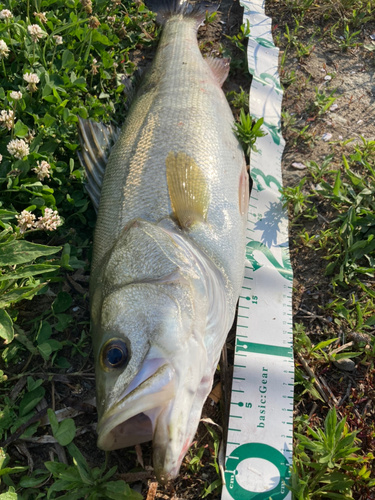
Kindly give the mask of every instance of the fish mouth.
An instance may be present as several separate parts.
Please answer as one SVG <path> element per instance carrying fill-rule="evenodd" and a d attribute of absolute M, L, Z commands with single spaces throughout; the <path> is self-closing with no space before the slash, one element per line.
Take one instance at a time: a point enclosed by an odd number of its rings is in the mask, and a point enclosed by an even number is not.
<path fill-rule="evenodd" d="M 106 451 L 110 451 L 131 446 L 152 440 L 159 415 L 176 394 L 175 369 L 162 358 L 146 360 L 137 375 L 129 385 L 120 399 L 105 412 L 99 421 L 97 430 L 98 436 L 97 446 Z"/>

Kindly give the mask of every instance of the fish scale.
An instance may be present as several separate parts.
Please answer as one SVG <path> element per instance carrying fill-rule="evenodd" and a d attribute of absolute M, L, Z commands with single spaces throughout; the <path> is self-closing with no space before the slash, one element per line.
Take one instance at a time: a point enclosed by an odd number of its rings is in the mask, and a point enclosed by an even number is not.
<path fill-rule="evenodd" d="M 208 219 L 216 234 L 229 239 L 232 235 L 225 218 L 224 205 L 237 208 L 238 192 L 237 176 L 230 169 L 240 171 L 243 165 L 243 154 L 232 131 L 233 117 L 222 91 L 212 77 L 212 72 L 200 54 L 196 41 L 195 20 L 190 20 L 181 28 L 181 22 L 176 21 L 164 29 L 160 47 L 152 68 L 138 92 L 139 96 L 132 108 L 126 124 L 112 152 L 106 169 L 96 230 L 94 268 L 128 222 L 138 217 L 151 221 L 158 221 L 170 216 L 172 212 L 165 175 L 165 158 L 170 151 L 193 153 L 206 177 L 216 182 L 212 189 Z M 239 216 L 233 234 L 238 233 L 238 225 L 242 223 Z M 220 139 L 221 135 L 225 140 L 224 144 Z M 160 79 L 160 67 L 163 75 Z M 215 196 L 215 190 L 220 194 Z"/>

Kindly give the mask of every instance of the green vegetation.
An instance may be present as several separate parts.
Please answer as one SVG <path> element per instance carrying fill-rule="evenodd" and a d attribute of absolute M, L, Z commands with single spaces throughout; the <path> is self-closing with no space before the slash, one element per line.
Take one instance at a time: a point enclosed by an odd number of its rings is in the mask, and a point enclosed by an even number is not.
<path fill-rule="evenodd" d="M 362 148 L 357 146 L 356 151 L 347 158 L 344 154 L 341 167 L 337 169 L 328 169 L 332 156 L 327 157 L 320 166 L 315 162 L 310 162 L 307 166 L 311 176 L 317 183 L 313 189 L 307 191 L 304 186 L 308 178 L 304 177 L 296 187 L 287 187 L 282 191 L 287 204 L 291 202 L 295 216 L 303 216 L 310 219 L 319 217 L 316 209 L 317 205 L 324 205 L 327 211 L 332 211 L 328 229 L 321 230 L 313 239 L 309 239 L 306 245 L 322 253 L 323 257 L 329 262 L 326 269 L 326 275 L 332 275 L 333 284 L 339 283 L 349 285 L 366 276 L 372 277 L 375 270 L 375 262 L 373 257 L 375 248 L 375 201 L 374 197 L 375 187 L 375 158 L 365 158 Z M 362 138 L 365 152 L 374 146 L 374 141 L 366 141 Z"/>
<path fill-rule="evenodd" d="M 339 65 L 332 64 L 325 51 L 335 52 L 335 61 L 347 58 L 349 66 L 360 61 L 373 69 L 373 48 L 366 44 L 366 23 L 373 19 L 375 1 L 286 0 L 286 2 L 271 4 L 273 21 L 278 27 L 275 37 L 282 53 L 280 73 L 284 88 L 283 133 L 287 143 L 286 150 L 292 169 L 295 161 L 303 170 L 281 190 L 289 213 L 291 232 L 291 252 L 295 273 L 295 299 L 294 336 L 296 363 L 294 458 L 291 486 L 295 500 L 348 499 L 371 498 L 375 483 L 374 457 L 375 427 L 367 396 L 373 390 L 374 356 L 375 295 L 373 290 L 375 273 L 375 142 L 368 128 L 363 126 L 359 134 L 350 120 L 355 110 L 345 92 L 351 77 L 345 78 Z M 309 57 L 308 49 L 313 44 L 318 57 Z M 334 127 L 340 128 L 340 137 Z"/>
<path fill-rule="evenodd" d="M 353 358 L 359 366 L 371 374 L 374 369 L 375 338 L 372 334 L 375 323 L 375 296 L 372 286 L 375 269 L 375 211 L 374 198 L 375 188 L 373 142 L 362 139 L 362 144 L 356 145 L 354 153 L 347 157 L 343 154 L 341 164 L 332 166 L 333 154 L 326 157 L 321 164 L 312 161 L 307 163 L 308 174 L 294 187 L 283 188 L 283 194 L 290 211 L 296 237 L 295 245 L 306 249 L 311 259 L 319 257 L 325 261 L 326 286 L 331 287 L 326 294 L 331 298 L 324 306 L 320 306 L 315 314 L 325 324 L 319 336 L 307 331 L 302 323 L 295 323 L 295 350 L 297 358 L 296 375 L 296 402 L 305 403 L 307 396 L 317 403 L 314 407 L 339 404 L 332 393 L 327 390 L 327 383 L 319 374 L 338 363 L 345 363 L 349 370 L 354 369 Z M 375 428 L 365 420 L 366 413 L 360 414 L 356 409 L 362 395 L 355 393 L 354 401 L 340 410 L 338 424 L 335 410 L 331 410 L 326 417 L 324 433 L 318 426 L 315 430 L 307 426 L 308 416 L 304 415 L 297 418 L 298 431 L 295 435 L 296 446 L 292 478 L 292 490 L 297 500 L 304 500 L 326 498 L 348 499 L 359 498 L 359 491 L 370 491 L 375 485 L 373 470 L 373 447 L 366 447 L 366 453 L 361 448 L 363 438 L 373 440 L 375 436 Z M 357 430 L 349 432 L 355 421 Z M 351 422 L 349 426 L 345 423 L 348 418 Z M 367 380 L 371 388 L 371 377 Z"/>
<path fill-rule="evenodd" d="M 246 156 L 249 158 L 252 150 L 257 151 L 255 144 L 257 138 L 262 137 L 266 135 L 266 133 L 262 131 L 261 127 L 263 123 L 263 118 L 256 120 L 249 115 L 251 114 L 245 114 L 243 108 L 241 108 L 239 122 L 236 122 L 234 130 L 244 150 Z"/>
<path fill-rule="evenodd" d="M 371 472 L 366 465 L 374 458 L 371 454 L 365 457 L 359 457 L 355 454 L 360 448 L 355 445 L 357 432 L 349 432 L 345 417 L 338 422 L 336 411 L 333 407 L 328 413 L 324 423 L 324 430 L 320 428 L 313 429 L 302 420 L 296 422 L 298 427 L 307 431 L 307 435 L 296 432 L 297 445 L 291 479 L 291 489 L 296 500 L 309 500 L 327 498 L 341 500 L 348 500 L 352 498 L 352 486 L 356 483 L 363 483 L 369 488 L 375 486 L 375 480 L 369 480 Z"/>
<path fill-rule="evenodd" d="M 106 471 L 107 464 L 91 469 L 73 441 L 77 431 L 74 421 L 70 418 L 58 423 L 53 411 L 48 409 L 50 428 L 40 422 L 46 413 L 46 404 L 55 406 L 54 380 L 59 371 L 80 375 L 90 352 L 88 337 L 89 322 L 87 317 L 75 317 L 72 297 L 76 293 L 75 304 L 87 303 L 87 287 L 83 286 L 88 269 L 95 213 L 84 187 L 84 171 L 77 158 L 79 143 L 77 129 L 78 118 L 122 124 L 125 114 L 124 79 L 136 70 L 128 54 L 136 48 L 153 48 L 160 32 L 154 22 L 155 16 L 141 3 L 103 0 L 93 3 L 89 0 L 46 0 L 18 2 L 14 0 L 0 2 L 0 254 L 0 336 L 3 341 L 0 351 L 1 365 L 0 439 L 5 447 L 0 449 L 1 499 L 31 500 L 45 498 L 137 499 L 142 497 L 122 481 L 112 480 L 117 468 Z M 48 435 L 49 428 L 56 442 L 68 451 L 70 465 L 53 461 L 44 461 L 45 468 L 20 467 L 18 459 L 7 454 L 5 446 L 18 438 L 27 439 Z M 33 300 L 32 312 L 25 310 L 24 299 Z M 73 322 L 80 333 L 76 339 L 70 335 Z M 73 283 L 69 294 L 65 283 Z"/>

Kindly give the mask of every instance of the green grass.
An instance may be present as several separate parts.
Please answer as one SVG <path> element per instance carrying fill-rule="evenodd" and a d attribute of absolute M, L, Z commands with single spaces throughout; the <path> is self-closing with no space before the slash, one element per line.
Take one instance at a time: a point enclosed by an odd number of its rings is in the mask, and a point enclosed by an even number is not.
<path fill-rule="evenodd" d="M 326 274 L 332 277 L 332 284 L 349 285 L 374 275 L 375 267 L 374 253 L 375 249 L 375 159 L 365 158 L 367 154 L 363 152 L 372 147 L 374 141 L 366 141 L 362 138 L 365 150 L 358 145 L 356 151 L 347 158 L 343 154 L 341 167 L 337 169 L 329 169 L 329 162 L 333 156 L 327 157 L 320 166 L 315 162 L 309 162 L 307 166 L 312 179 L 317 183 L 313 189 L 308 191 L 303 188 L 308 178 L 304 177 L 296 187 L 287 187 L 282 191 L 287 204 L 292 204 L 294 217 L 317 218 L 316 205 L 325 204 L 332 214 L 328 229 L 322 230 L 306 243 L 309 247 L 319 251 L 327 262 Z"/>
<path fill-rule="evenodd" d="M 297 443 L 291 479 L 291 489 L 296 500 L 309 500 L 327 498 L 341 500 L 348 500 L 353 498 L 352 486 L 362 484 L 369 488 L 375 487 L 375 480 L 370 479 L 371 470 L 368 466 L 373 458 L 371 454 L 365 457 L 361 457 L 356 454 L 360 449 L 356 444 L 358 431 L 349 432 L 345 417 L 338 421 L 336 409 L 332 408 L 328 413 L 325 419 L 323 429 L 318 427 L 314 429 L 306 424 L 302 419 L 296 420 L 297 427 L 307 433 L 294 432 Z"/>
<path fill-rule="evenodd" d="M 59 425 L 52 410 L 48 409 L 53 435 L 60 445 L 66 447 L 71 465 L 50 461 L 32 471 L 6 452 L 6 443 L 12 443 L 16 437 L 31 438 L 48 432 L 40 427 L 40 420 L 46 412 L 38 406 L 44 399 L 54 408 L 54 376 L 61 371 L 81 375 L 90 351 L 88 317 L 76 318 L 72 306 L 77 303 L 87 310 L 87 289 L 75 280 L 73 285 L 81 291 L 76 295 L 63 289 L 67 274 L 84 277 L 89 268 L 92 237 L 96 216 L 84 187 L 85 175 L 76 155 L 79 144 L 77 129 L 78 117 L 97 121 L 123 123 L 126 111 L 123 78 L 132 75 L 136 67 L 128 55 L 136 48 L 146 50 L 155 46 L 160 31 L 154 22 L 155 16 L 142 3 L 102 1 L 44 0 L 19 2 L 11 0 L 0 3 L 0 75 L 0 156 L 0 336 L 3 341 L 0 351 L 1 361 L 0 440 L 5 443 L 0 455 L 1 499 L 33 500 L 37 498 L 95 498 L 132 499 L 143 498 L 122 481 L 113 481 L 116 467 L 106 471 L 107 464 L 91 469 L 73 441 L 77 430 L 73 420 L 67 418 Z M 13 398 L 9 396 L 17 381 L 23 382 Z M 33 300 L 33 305 L 25 305 L 24 299 Z M 40 378 L 39 373 L 50 374 L 45 378 Z M 73 323 L 76 337 L 71 336 Z"/>
<path fill-rule="evenodd" d="M 301 55 L 301 45 L 326 43 L 339 60 L 343 52 L 360 54 L 364 23 L 372 21 L 375 2 L 345 1 L 286 0 L 271 6 L 274 23 L 279 26 L 277 41 L 283 51 L 280 72 L 285 91 L 285 107 L 282 117 L 288 155 L 292 153 L 306 166 L 305 176 L 282 190 L 290 221 L 292 242 L 291 251 L 295 266 L 297 305 L 294 327 L 296 366 L 294 457 L 291 486 L 294 500 L 370 498 L 375 486 L 374 456 L 375 427 L 366 397 L 373 389 L 375 341 L 375 294 L 373 288 L 375 273 L 375 141 L 360 137 L 348 139 L 329 143 L 324 157 L 314 152 L 317 130 L 324 130 L 330 108 L 337 98 L 335 73 L 327 73 L 333 80 L 317 87 L 303 74 L 310 71 L 308 54 Z M 307 71 L 285 70 L 290 60 L 299 60 Z M 352 371 L 346 372 L 342 369 L 343 363 Z"/>

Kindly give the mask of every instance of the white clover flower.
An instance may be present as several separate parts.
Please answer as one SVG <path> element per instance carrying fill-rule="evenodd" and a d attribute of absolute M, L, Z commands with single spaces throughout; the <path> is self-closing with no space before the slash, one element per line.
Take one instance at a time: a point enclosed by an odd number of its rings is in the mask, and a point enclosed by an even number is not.
<path fill-rule="evenodd" d="M 25 210 L 23 210 L 20 215 L 15 216 L 18 221 L 18 225 L 20 228 L 20 233 L 24 233 L 27 229 L 35 229 L 34 227 L 34 223 L 36 218 L 34 214 Z"/>
<path fill-rule="evenodd" d="M 34 138 L 35 134 L 35 130 L 29 130 L 27 134 L 24 138 L 24 139 L 27 143 L 31 143 Z"/>
<path fill-rule="evenodd" d="M 80 0 L 81 3 L 84 11 L 88 14 L 91 14 L 92 12 L 92 1 L 90 0 Z"/>
<path fill-rule="evenodd" d="M 36 229 L 51 231 L 56 230 L 58 226 L 60 226 L 62 223 L 61 219 L 57 211 L 53 211 L 52 209 L 48 208 L 46 208 L 43 217 L 39 217 L 38 220 L 35 225 Z"/>
<path fill-rule="evenodd" d="M 9 49 L 6 43 L 2 40 L 0 40 L 0 60 L 4 58 L 7 58 L 9 54 Z"/>
<path fill-rule="evenodd" d="M 40 81 L 39 78 L 36 74 L 32 73 L 27 73 L 23 75 L 23 79 L 30 84 L 26 87 L 30 92 L 33 92 L 37 90 L 36 83 L 37 85 Z"/>
<path fill-rule="evenodd" d="M 39 12 L 41 13 L 34 12 L 34 16 L 38 18 L 40 21 L 40 22 L 44 24 L 47 23 L 48 20 L 46 16 L 47 13 L 45 12 Z"/>
<path fill-rule="evenodd" d="M 58 45 L 63 44 L 63 37 L 58 35 L 54 35 L 53 37 L 55 41 L 55 44 Z"/>
<path fill-rule="evenodd" d="M 19 91 L 12 91 L 10 94 L 10 98 L 13 100 L 18 100 L 22 98 L 22 93 Z"/>
<path fill-rule="evenodd" d="M 31 170 L 35 171 L 35 172 L 37 176 L 40 181 L 43 181 L 45 177 L 50 178 L 50 173 L 51 167 L 49 163 L 43 160 L 40 164 L 39 160 L 37 163 L 37 167 L 36 167 Z"/>
<path fill-rule="evenodd" d="M 1 154 L 0 155 L 0 163 L 1 163 L 3 158 Z"/>
<path fill-rule="evenodd" d="M 22 139 L 12 139 L 7 146 L 8 152 L 17 159 L 22 159 L 29 154 L 29 147 L 26 142 Z"/>
<path fill-rule="evenodd" d="M 108 15 L 107 20 L 109 23 L 114 23 L 116 19 L 116 17 L 114 16 L 109 16 Z"/>
<path fill-rule="evenodd" d="M 113 64 L 113 68 L 116 69 L 118 67 L 118 63 L 114 62 Z"/>
<path fill-rule="evenodd" d="M 97 59 L 95 58 L 94 57 L 92 63 L 95 64 L 97 64 Z"/>
<path fill-rule="evenodd" d="M 36 74 L 32 73 L 25 73 L 23 77 L 24 80 L 30 83 L 34 83 L 36 84 L 40 82 L 39 78 Z"/>
<path fill-rule="evenodd" d="M 38 42 L 38 39 L 42 38 L 44 35 L 44 33 L 40 26 L 35 24 L 33 25 L 29 25 L 28 27 L 28 31 L 30 35 L 32 40 L 34 43 Z"/>
<path fill-rule="evenodd" d="M 7 9 L 5 9 L 0 11 L 0 19 L 9 19 L 13 18 L 13 15 L 11 11 Z"/>
<path fill-rule="evenodd" d="M 5 111 L 7 110 L 2 110 L 0 113 L 0 125 L 10 130 L 13 128 L 15 120 L 13 110 Z"/>

